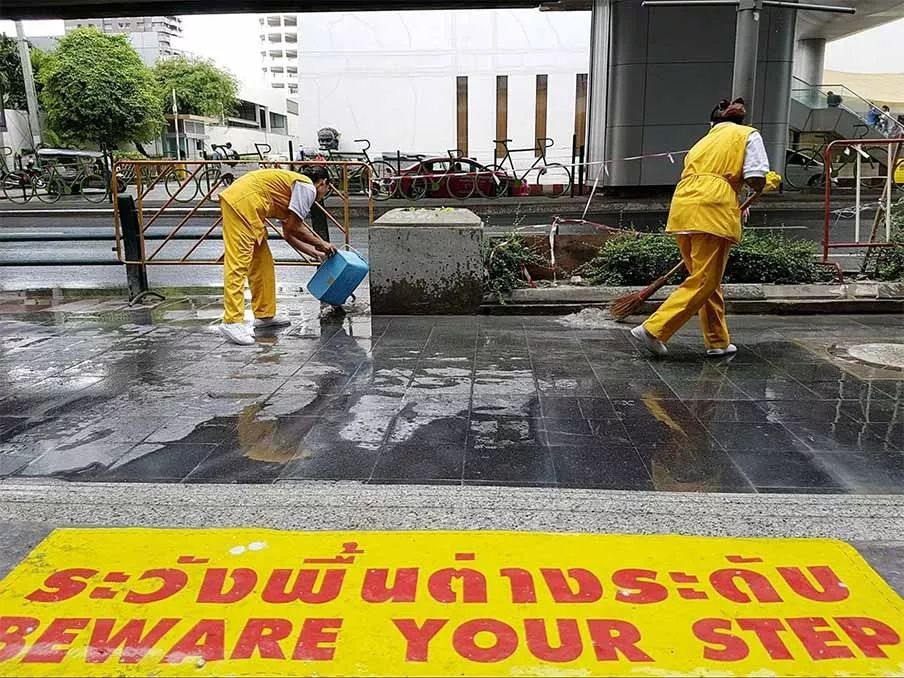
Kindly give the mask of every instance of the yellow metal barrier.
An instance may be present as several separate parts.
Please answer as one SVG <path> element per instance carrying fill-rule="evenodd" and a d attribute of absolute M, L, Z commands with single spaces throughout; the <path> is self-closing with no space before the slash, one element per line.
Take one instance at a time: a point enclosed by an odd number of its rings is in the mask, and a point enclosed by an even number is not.
<path fill-rule="evenodd" d="M 202 244 L 214 238 L 222 223 L 218 203 L 219 192 L 245 173 L 264 167 L 284 168 L 300 172 L 307 166 L 325 166 L 330 168 L 331 174 L 340 173 L 340 186 L 332 186 L 332 193 L 341 199 L 341 220 L 322 205 L 315 203 L 315 209 L 322 210 L 328 221 L 342 232 L 344 247 L 350 247 L 351 213 L 349 199 L 350 174 L 357 172 L 369 186 L 369 166 L 364 162 L 325 161 L 283 162 L 219 161 L 189 161 L 121 160 L 115 164 L 112 179 L 113 195 L 130 194 L 134 197 L 139 222 L 140 260 L 129 259 L 124 255 L 122 222 L 118 202 L 114 201 L 115 238 L 117 258 L 122 264 L 153 265 L 215 265 L 223 263 L 223 255 L 213 258 L 193 257 Z M 213 221 L 181 256 L 171 256 L 164 250 L 175 240 L 186 241 L 183 228 L 191 222 L 207 223 L 212 217 Z M 148 230 L 164 218 L 181 217 L 162 239 L 148 237 Z M 298 258 L 273 260 L 276 265 L 317 266 L 318 262 L 298 253 Z M 134 177 L 134 186 L 121 187 L 117 185 L 117 175 Z M 369 221 L 373 221 L 374 208 L 372 195 L 368 195 Z M 277 225 L 267 219 L 267 225 L 280 238 L 282 233 Z M 145 209 L 146 202 L 162 200 L 160 207 Z"/>

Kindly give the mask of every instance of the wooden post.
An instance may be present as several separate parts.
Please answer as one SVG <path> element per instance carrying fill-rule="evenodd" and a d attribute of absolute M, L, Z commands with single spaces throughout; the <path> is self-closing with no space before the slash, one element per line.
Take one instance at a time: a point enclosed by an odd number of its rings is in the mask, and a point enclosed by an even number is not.
<path fill-rule="evenodd" d="M 496 138 L 501 140 L 507 138 L 508 100 L 508 76 L 501 75 L 496 77 Z M 496 144 L 494 151 L 494 161 L 500 157 L 505 155 L 505 147 L 501 144 Z"/>
<path fill-rule="evenodd" d="M 468 76 L 457 76 L 457 148 L 461 150 L 466 157 L 469 153 L 468 140 Z"/>
<path fill-rule="evenodd" d="M 536 97 L 535 120 L 535 137 L 537 145 L 535 152 L 536 157 L 542 156 L 545 152 L 545 145 L 541 140 L 547 138 L 547 119 L 548 97 L 548 75 L 542 74 L 536 75 Z"/>

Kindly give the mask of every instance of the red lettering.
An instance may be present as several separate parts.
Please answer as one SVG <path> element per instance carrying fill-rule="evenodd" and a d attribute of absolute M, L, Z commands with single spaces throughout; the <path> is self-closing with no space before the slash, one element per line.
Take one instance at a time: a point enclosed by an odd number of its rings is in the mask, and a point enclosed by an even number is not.
<path fill-rule="evenodd" d="M 178 664 L 191 657 L 198 657 L 206 662 L 223 660 L 225 656 L 225 620 L 202 619 L 193 626 L 170 650 L 163 658 L 162 663 Z"/>
<path fill-rule="evenodd" d="M 829 645 L 834 641 L 840 641 L 825 619 L 817 617 L 809 617 L 805 618 L 787 618 L 788 625 L 801 642 L 810 656 L 815 660 L 850 658 L 855 656 L 850 649 L 842 645 Z"/>
<path fill-rule="evenodd" d="M 465 621 L 454 631 L 452 641 L 453 648 L 462 658 L 481 663 L 495 663 L 509 658 L 517 649 L 518 637 L 514 628 L 498 620 L 486 618 Z M 492 645 L 486 646 L 478 645 L 476 637 L 481 633 L 494 635 L 494 641 Z"/>
<path fill-rule="evenodd" d="M 393 623 L 406 640 L 407 647 L 406 652 L 406 661 L 413 662 L 428 662 L 428 655 L 429 643 L 446 624 L 448 620 L 436 619 L 428 619 L 420 626 L 412 619 L 392 619 Z"/>
<path fill-rule="evenodd" d="M 334 618 L 330 619 L 320 619 L 312 618 L 304 620 L 300 636 L 292 656 L 293 660 L 329 661 L 333 659 L 336 650 L 335 646 L 323 646 L 327 644 L 336 644 L 338 633 L 341 628 L 343 620 Z"/>
<path fill-rule="evenodd" d="M 588 619 L 587 624 L 597 661 L 617 661 L 619 652 L 632 662 L 650 662 L 654 661 L 649 655 L 636 646 L 641 639 L 640 631 L 632 624 L 626 621 L 610 619 Z"/>
<path fill-rule="evenodd" d="M 257 583 L 257 575 L 254 570 L 247 568 L 236 568 L 231 571 L 225 568 L 211 568 L 206 571 L 198 594 L 197 603 L 230 604 L 241 600 L 251 593 Z M 227 575 L 232 578 L 232 585 L 228 591 L 224 591 Z"/>
<path fill-rule="evenodd" d="M 232 660 L 252 658 L 257 650 L 262 659 L 272 659 L 285 660 L 285 655 L 279 643 L 290 635 L 293 627 L 291 621 L 284 619 L 249 619 L 245 625 L 237 641 L 231 656 Z"/>
<path fill-rule="evenodd" d="M 740 661 L 748 656 L 749 650 L 746 644 L 742 639 L 728 633 L 733 625 L 729 619 L 706 618 L 695 622 L 692 628 L 695 636 L 700 640 L 716 647 L 705 646 L 703 652 L 704 658 L 716 661 Z"/>
<path fill-rule="evenodd" d="M 566 575 L 576 582 L 576 590 L 573 589 L 562 570 L 553 568 L 541 568 L 541 573 L 556 603 L 593 603 L 599 601 L 603 595 L 602 585 L 598 578 L 591 572 L 582 568 L 569 568 Z"/>
<path fill-rule="evenodd" d="M 34 643 L 22 659 L 23 663 L 60 663 L 66 655 L 68 650 L 67 646 L 73 642 L 78 635 L 77 631 L 86 628 L 90 620 L 86 618 L 61 618 L 52 620 L 43 633 Z M 57 646 L 65 646 L 61 648 Z"/>
<path fill-rule="evenodd" d="M 330 602 L 336 599 L 341 591 L 346 571 L 333 569 L 325 571 L 320 589 L 314 590 L 321 570 L 299 570 L 290 590 L 288 584 L 294 570 L 284 569 L 277 569 L 272 572 L 262 593 L 262 599 L 268 603 L 287 603 L 299 601 L 306 603 L 319 604 Z"/>
<path fill-rule="evenodd" d="M 161 619 L 143 636 L 147 619 L 133 619 L 126 622 L 120 630 L 114 634 L 115 619 L 100 618 L 95 621 L 86 653 L 86 663 L 104 663 L 122 645 L 122 650 L 119 662 L 123 664 L 135 664 L 142 660 L 151 649 L 161 640 L 163 636 L 179 623 L 180 619 L 174 618 Z"/>
<path fill-rule="evenodd" d="M 619 589 L 615 596 L 616 600 L 623 602 L 642 604 L 661 602 L 668 597 L 668 589 L 655 581 L 657 573 L 651 570 L 629 568 L 616 571 L 612 577 L 613 584 Z"/>
<path fill-rule="evenodd" d="M 161 601 L 181 591 L 188 584 L 188 575 L 184 571 L 166 568 L 147 570 L 139 577 L 139 581 L 154 579 L 158 579 L 162 582 L 157 590 L 146 593 L 142 593 L 131 591 L 127 593 L 124 599 L 125 603 L 140 604 L 146 604 Z"/>
<path fill-rule="evenodd" d="M 901 641 L 900 636 L 894 629 L 882 622 L 868 617 L 837 617 L 835 620 L 852 641 L 867 658 L 887 658 L 888 656 L 880 645 L 898 645 Z"/>
<path fill-rule="evenodd" d="M 60 602 L 71 598 L 84 591 L 88 584 L 86 580 L 98 574 L 99 570 L 80 568 L 70 568 L 53 573 L 46 578 L 43 585 L 45 589 L 37 589 L 24 597 L 32 602 L 47 603 Z"/>
<path fill-rule="evenodd" d="M 754 632 L 762 645 L 772 659 L 781 660 L 792 660 L 793 656 L 779 636 L 779 632 L 787 630 L 779 619 L 759 618 L 751 618 L 749 619 L 737 619 L 738 626 L 743 630 Z"/>
<path fill-rule="evenodd" d="M 583 645 L 577 622 L 573 619 L 557 619 L 556 621 L 559 643 L 557 647 L 552 647 L 548 637 L 545 620 L 541 619 L 526 619 L 524 623 L 525 627 L 526 643 L 529 650 L 535 657 L 543 661 L 558 663 L 574 661 L 579 658 L 583 650 Z"/>
<path fill-rule="evenodd" d="M 512 602 L 516 604 L 533 603 L 537 603 L 537 598 L 532 575 L 527 570 L 520 568 L 505 568 L 500 570 L 500 575 L 509 579 L 512 596 Z"/>
<path fill-rule="evenodd" d="M 801 569 L 796 567 L 780 567 L 776 569 L 787 583 L 797 594 L 810 600 L 821 602 L 837 602 L 849 598 L 849 590 L 829 566 L 812 566 L 807 568 L 820 588 L 813 585 Z"/>
<path fill-rule="evenodd" d="M 25 637 L 37 629 L 40 623 L 37 618 L 27 617 L 0 616 L 0 661 L 7 661 L 17 656 L 25 646 Z"/>
<path fill-rule="evenodd" d="M 368 569 L 365 574 L 362 590 L 362 598 L 365 602 L 380 603 L 389 601 L 409 603 L 415 601 L 419 574 L 419 568 L 398 568 L 395 573 L 395 579 L 392 585 L 388 584 L 388 569 Z"/>

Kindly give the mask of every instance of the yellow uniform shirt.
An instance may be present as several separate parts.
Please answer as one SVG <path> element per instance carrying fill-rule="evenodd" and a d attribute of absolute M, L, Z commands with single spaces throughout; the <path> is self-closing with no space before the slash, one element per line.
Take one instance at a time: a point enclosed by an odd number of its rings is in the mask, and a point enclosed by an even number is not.
<path fill-rule="evenodd" d="M 666 231 L 673 233 L 685 233 L 700 232 L 739 242 L 741 237 L 741 222 L 738 195 L 743 183 L 743 168 L 748 136 L 755 131 L 752 127 L 734 124 L 722 124 L 712 128 L 708 134 L 695 144 L 686 156 L 684 169 L 672 199 Z"/>
<path fill-rule="evenodd" d="M 227 203 L 251 224 L 263 228 L 263 219 L 272 218 L 283 220 L 289 217 L 289 206 L 293 186 L 296 182 L 313 183 L 308 177 L 300 173 L 282 169 L 268 168 L 252 171 L 240 177 L 230 186 L 220 193 L 220 200 Z"/>

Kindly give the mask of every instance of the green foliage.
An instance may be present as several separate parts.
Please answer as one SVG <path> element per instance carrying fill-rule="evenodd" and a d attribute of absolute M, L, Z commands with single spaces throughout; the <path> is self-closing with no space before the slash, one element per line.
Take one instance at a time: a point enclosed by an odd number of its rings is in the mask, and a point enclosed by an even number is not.
<path fill-rule="evenodd" d="M 665 273 L 679 261 L 681 256 L 674 238 L 655 235 L 638 233 L 621 236 L 606 241 L 600 249 L 596 257 L 579 269 L 577 273 L 588 278 L 593 285 L 646 285 Z"/>
<path fill-rule="evenodd" d="M 904 202 L 898 202 L 892 209 L 892 229 L 890 242 L 894 243 L 894 246 L 879 249 L 877 260 L 877 278 L 882 281 L 899 282 L 904 282 Z"/>
<path fill-rule="evenodd" d="M 104 35 L 92 28 L 82 28 L 71 32 L 59 40 L 58 48 L 46 56 L 41 66 L 40 79 L 44 86 L 41 99 L 49 125 L 62 139 L 94 143 L 111 150 L 126 141 L 149 141 L 156 137 L 164 123 L 160 105 L 160 94 L 153 76 L 123 35 Z"/>
<path fill-rule="evenodd" d="M 504 297 L 517 287 L 522 286 L 525 282 L 521 266 L 536 265 L 542 265 L 547 263 L 540 254 L 530 247 L 521 235 L 514 233 L 504 239 L 497 241 L 490 241 L 484 250 L 484 262 L 487 274 L 485 283 L 486 293 L 496 297 L 499 303 L 504 303 Z"/>
<path fill-rule="evenodd" d="M 817 246 L 814 242 L 799 240 L 791 240 L 780 234 L 756 231 L 748 231 L 740 244 L 731 250 L 724 278 L 725 283 L 751 283 L 798 284 L 819 282 L 827 279 L 828 269 L 817 265 Z"/>
<path fill-rule="evenodd" d="M 172 109 L 172 91 L 175 89 L 179 113 L 218 118 L 232 113 L 237 103 L 238 83 L 233 75 L 216 67 L 212 62 L 200 59 L 190 59 L 182 57 L 175 57 L 157 62 L 153 71 L 161 93 L 163 111 L 169 113 Z"/>
<path fill-rule="evenodd" d="M 766 283 L 789 284 L 812 283 L 829 279 L 828 271 L 817 264 L 817 249 L 814 243 L 789 239 L 779 234 L 748 231 L 740 244 L 732 248 L 724 277 L 726 283 Z M 680 254 L 674 238 L 661 234 L 634 234 L 618 237 L 605 243 L 595 258 L 580 270 L 593 284 L 612 285 L 646 285 L 665 273 L 680 260 Z M 686 275 L 683 271 L 670 282 L 677 282 Z"/>
<path fill-rule="evenodd" d="M 16 40 L 4 34 L 0 34 L 0 93 L 4 107 L 17 110 L 26 110 L 27 104 L 23 75 Z M 31 48 L 30 52 L 33 72 L 37 81 L 39 71 L 46 54 L 37 48 Z M 36 89 L 40 91 L 39 83 L 36 83 Z"/>

